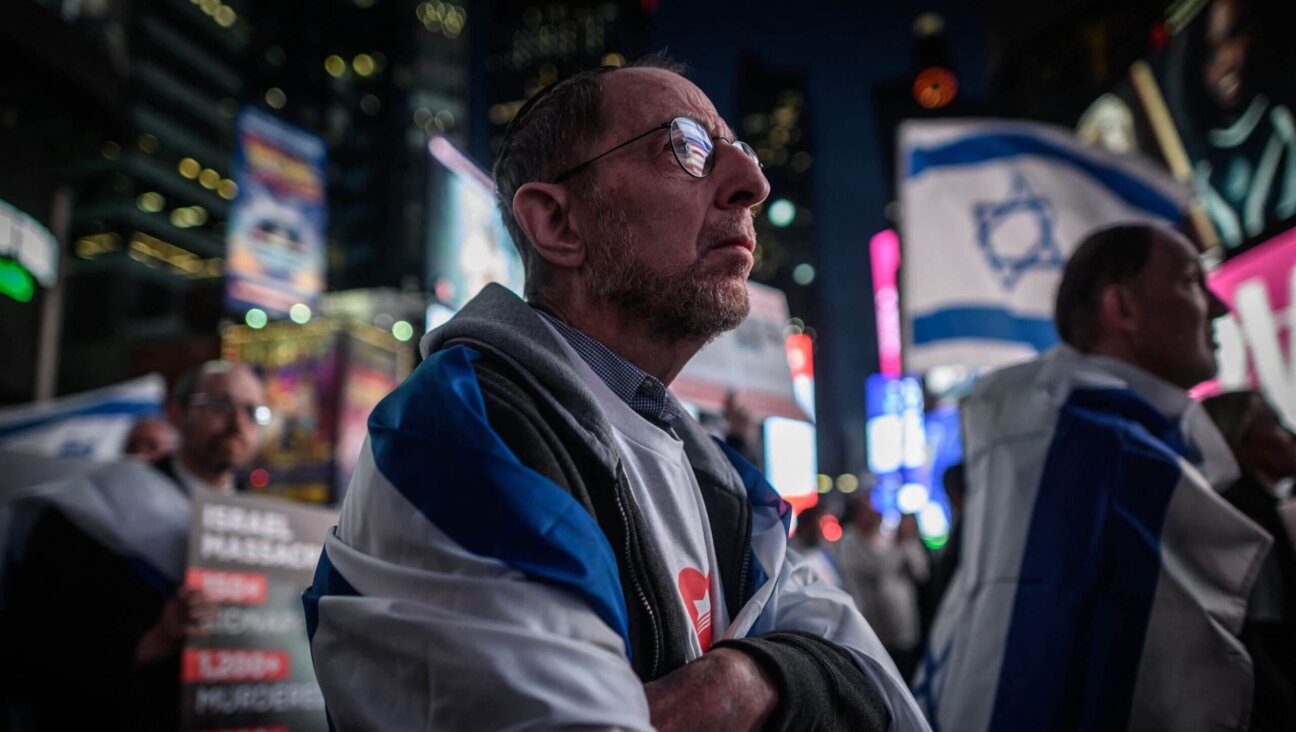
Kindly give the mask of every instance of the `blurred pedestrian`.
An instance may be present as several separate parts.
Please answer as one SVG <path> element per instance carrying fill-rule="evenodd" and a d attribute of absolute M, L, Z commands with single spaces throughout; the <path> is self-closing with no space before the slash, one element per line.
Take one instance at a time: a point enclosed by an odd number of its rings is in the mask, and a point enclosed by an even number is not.
<path fill-rule="evenodd" d="M 1296 477 L 1296 438 L 1281 422 L 1273 407 L 1256 391 L 1236 391 L 1204 399 L 1203 405 L 1223 434 L 1241 468 L 1241 477 L 1222 492 L 1224 497 L 1274 538 L 1273 549 L 1260 570 L 1241 635 L 1256 669 L 1256 689 L 1251 724 L 1252 730 L 1276 730 L 1289 728 L 1296 716 L 1296 556 L 1290 527 L 1279 511 L 1286 500 L 1277 493 L 1279 483 Z"/>
<path fill-rule="evenodd" d="M 806 562 L 821 580 L 838 588 L 844 588 L 844 581 L 831 544 L 824 534 L 824 523 L 836 524 L 836 517 L 827 511 L 822 501 L 803 510 L 798 516 L 795 531 L 789 542 L 790 547 L 802 555 Z M 840 525 L 835 528 L 840 532 Z"/>
<path fill-rule="evenodd" d="M 213 360 L 197 368 L 178 381 L 167 411 L 180 436 L 176 452 L 152 467 L 132 462 L 112 465 L 67 485 L 55 485 L 32 498 L 23 515 L 22 545 L 6 552 L 9 564 L 1 597 L 0 654 L 8 713 L 15 732 L 82 729 L 176 730 L 179 723 L 180 645 L 208 609 L 195 592 L 183 587 L 189 520 L 189 498 L 195 490 L 233 491 L 236 472 L 252 460 L 265 410 L 259 379 L 246 365 Z"/>
<path fill-rule="evenodd" d="M 255 372 L 243 362 L 210 361 L 187 373 L 178 380 L 167 406 L 168 418 L 181 437 L 174 455 L 165 457 L 156 463 L 157 467 L 176 481 L 187 494 L 197 487 L 229 494 L 244 487 L 235 483 L 239 470 L 248 466 L 255 456 L 263 427 L 269 422 L 270 410 L 265 404 L 264 387 Z"/>
<path fill-rule="evenodd" d="M 750 411 L 740 404 L 734 391 L 730 390 L 726 394 L 722 412 L 725 426 L 724 442 L 754 465 L 759 465 L 762 450 L 758 447 L 758 441 L 754 440 L 754 423 Z"/>
<path fill-rule="evenodd" d="M 846 588 L 889 652 L 904 678 L 908 678 L 917 662 L 920 637 L 919 583 L 927 580 L 929 573 L 927 558 L 918 536 L 916 520 L 910 515 L 902 517 L 894 535 L 888 535 L 883 529 L 883 518 L 873 506 L 869 495 L 860 493 L 848 504 L 847 521 L 837 552 Z"/>
<path fill-rule="evenodd" d="M 924 634 L 923 617 L 925 608 L 923 602 L 931 577 L 932 558 L 922 539 L 916 516 L 911 513 L 903 513 L 897 526 L 892 551 L 895 557 L 890 564 L 898 568 L 890 576 L 890 581 L 883 586 L 892 595 L 889 601 L 898 608 L 903 608 L 903 632 L 897 640 L 894 658 L 906 678 L 910 678 L 920 656 Z"/>
<path fill-rule="evenodd" d="M 967 488 L 960 565 L 938 612 L 915 688 L 939 728 L 967 730 L 1084 729 L 1243 729 L 1248 724 L 1254 680 L 1252 666 L 1238 639 L 1255 578 L 1270 539 L 1215 492 L 1237 478 L 1237 466 L 1219 432 L 1186 390 L 1215 375 L 1212 321 L 1228 309 L 1207 287 L 1196 247 L 1176 231 L 1147 224 L 1122 224 L 1094 231 L 1081 242 L 1065 266 L 1056 299 L 1055 324 L 1063 343 L 1030 362 L 983 376 L 963 406 Z"/>
<path fill-rule="evenodd" d="M 942 486 L 949 500 L 950 514 L 950 527 L 946 543 L 933 558 L 931 577 L 924 590 L 923 611 L 923 635 L 925 640 L 937 611 L 960 561 L 963 528 L 962 511 L 965 488 L 965 468 L 962 462 L 947 467 L 942 476 Z"/>
<path fill-rule="evenodd" d="M 848 498 L 843 519 L 843 535 L 835 547 L 839 565 L 842 569 L 844 585 L 860 611 L 869 621 L 885 644 L 886 639 L 880 625 L 885 624 L 886 619 L 880 617 L 881 613 L 878 591 L 881 568 L 879 545 L 883 542 L 882 529 L 883 517 L 873 506 L 869 493 L 854 493 Z"/>
<path fill-rule="evenodd" d="M 166 420 L 153 416 L 146 416 L 135 420 L 123 444 L 123 454 L 150 463 L 155 463 L 168 456 L 174 451 L 177 439 L 175 430 Z"/>

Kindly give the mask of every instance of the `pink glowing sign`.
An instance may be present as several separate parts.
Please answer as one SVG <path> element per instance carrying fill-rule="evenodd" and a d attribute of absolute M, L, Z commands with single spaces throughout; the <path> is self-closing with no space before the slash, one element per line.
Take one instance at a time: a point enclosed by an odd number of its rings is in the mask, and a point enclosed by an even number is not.
<path fill-rule="evenodd" d="M 1195 388 L 1194 396 L 1203 396 L 1217 391 L 1247 388 L 1259 388 L 1289 424 L 1296 424 L 1296 357 L 1293 351 L 1293 326 L 1296 322 L 1296 310 L 1292 309 L 1296 286 L 1296 230 L 1290 230 L 1224 263 L 1208 276 L 1210 286 L 1230 308 L 1230 315 L 1216 320 L 1218 379 Z"/>
<path fill-rule="evenodd" d="M 1213 290 L 1232 308 L 1236 307 L 1236 298 L 1243 285 L 1255 283 L 1265 289 L 1275 312 L 1282 312 L 1289 304 L 1290 294 L 1288 288 L 1293 268 L 1296 264 L 1296 228 L 1279 235 L 1224 263 L 1209 275 L 1209 282 Z"/>
<path fill-rule="evenodd" d="M 879 371 L 885 376 L 900 376 L 902 371 L 902 345 L 897 274 L 900 261 L 900 247 L 896 230 L 888 229 L 876 234 L 871 238 L 870 247 L 879 355 Z"/>

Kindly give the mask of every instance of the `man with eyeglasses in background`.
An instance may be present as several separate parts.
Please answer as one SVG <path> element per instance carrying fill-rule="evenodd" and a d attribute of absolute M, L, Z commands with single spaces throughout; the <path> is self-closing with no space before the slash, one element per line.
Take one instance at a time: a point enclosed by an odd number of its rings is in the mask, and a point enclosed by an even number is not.
<path fill-rule="evenodd" d="M 13 730 L 119 729 L 173 731 L 179 726 L 180 650 L 185 636 L 207 609 L 199 595 L 182 584 L 188 543 L 189 499 L 198 489 L 230 493 L 237 489 L 235 474 L 253 460 L 262 426 L 270 420 L 260 380 L 246 364 L 210 360 L 178 379 L 166 411 L 180 438 L 175 452 L 148 467 L 131 461 L 107 466 L 79 481 L 56 487 L 34 516 L 19 556 L 5 558 L 11 563 L 0 594 L 0 707 Z"/>
<path fill-rule="evenodd" d="M 154 464 L 189 492 L 196 486 L 220 492 L 231 493 L 243 487 L 235 485 L 236 472 L 250 464 L 258 447 L 261 427 L 269 422 L 269 409 L 264 404 L 264 389 L 260 380 L 250 367 L 239 362 L 209 361 L 185 374 L 177 381 L 167 408 L 167 418 L 180 434 L 175 454 Z"/>
<path fill-rule="evenodd" d="M 927 729 L 916 705 L 876 637 L 845 593 L 823 582 L 787 546 L 788 507 L 750 464 L 702 430 L 666 389 L 700 347 L 745 319 L 755 237 L 751 211 L 770 191 L 752 148 L 738 141 L 708 99 L 669 62 L 655 58 L 624 68 L 583 72 L 537 95 L 516 115 L 494 167 L 500 210 L 526 265 L 526 301 L 493 284 L 421 343 L 426 359 L 404 384 L 377 406 L 337 527 L 328 535 L 314 584 L 304 597 L 314 663 L 333 724 L 339 729 Z"/>

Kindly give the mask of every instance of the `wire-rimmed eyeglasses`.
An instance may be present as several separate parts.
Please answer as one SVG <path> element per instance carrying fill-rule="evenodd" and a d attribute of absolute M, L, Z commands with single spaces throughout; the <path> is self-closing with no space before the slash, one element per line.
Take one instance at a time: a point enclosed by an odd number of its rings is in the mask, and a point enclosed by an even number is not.
<path fill-rule="evenodd" d="M 225 419 L 233 418 L 240 411 L 257 425 L 264 426 L 270 423 L 272 415 L 271 409 L 264 404 L 242 403 L 236 402 L 228 396 L 199 393 L 193 395 L 189 403 L 194 406 L 202 407 L 215 416 Z"/>
<path fill-rule="evenodd" d="M 763 168 L 755 151 L 745 142 L 712 135 L 697 121 L 687 117 L 677 117 L 669 122 L 656 126 L 589 159 L 565 171 L 552 179 L 552 183 L 559 183 L 566 178 L 612 153 L 658 131 L 669 130 L 671 144 L 676 161 L 685 172 L 696 178 L 706 177 L 714 168 L 716 153 L 716 139 L 723 140 L 736 147 L 751 159 L 759 168 Z"/>

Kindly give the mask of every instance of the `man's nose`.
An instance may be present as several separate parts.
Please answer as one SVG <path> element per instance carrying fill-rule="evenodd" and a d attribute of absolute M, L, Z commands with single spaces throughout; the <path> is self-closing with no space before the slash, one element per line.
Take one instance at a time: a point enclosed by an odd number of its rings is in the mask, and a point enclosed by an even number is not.
<path fill-rule="evenodd" d="M 1213 320 L 1228 314 L 1231 310 L 1226 303 L 1219 297 L 1214 292 L 1207 284 L 1206 289 L 1208 301 L 1208 311 L 1209 317 Z"/>
<path fill-rule="evenodd" d="M 722 208 L 752 208 L 766 199 L 770 192 L 770 186 L 757 161 L 751 158 L 735 144 L 717 140 L 715 152 L 716 157 L 715 166 L 711 174 L 720 178 L 717 193 L 718 205 Z"/>

